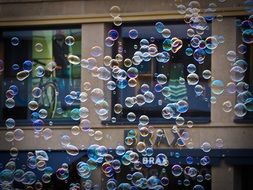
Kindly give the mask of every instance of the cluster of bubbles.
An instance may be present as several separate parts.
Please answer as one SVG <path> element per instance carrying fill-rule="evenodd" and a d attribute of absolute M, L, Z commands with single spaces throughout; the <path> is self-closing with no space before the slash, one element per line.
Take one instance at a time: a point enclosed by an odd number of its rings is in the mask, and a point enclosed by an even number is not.
<path fill-rule="evenodd" d="M 112 115 L 122 115 L 126 108 L 140 107 L 153 103 L 158 93 L 165 99 L 170 97 L 172 90 L 168 83 L 170 76 L 162 73 L 155 73 L 155 84 L 153 88 L 147 84 L 139 84 L 138 78 L 140 73 L 138 69 L 142 62 L 149 63 L 152 59 L 161 64 L 168 64 L 173 56 L 183 48 L 183 41 L 172 34 L 171 30 L 161 22 L 156 22 L 154 26 L 155 30 L 162 38 L 162 49 L 155 43 L 155 39 L 140 39 L 138 45 L 134 46 L 133 57 L 123 57 L 124 50 L 119 37 L 119 32 L 115 29 L 109 30 L 104 42 L 107 48 L 115 47 L 117 43 L 118 50 L 115 56 L 105 55 L 103 48 L 97 45 L 91 48 L 89 57 L 82 59 L 78 56 L 70 54 L 67 58 L 70 64 L 79 65 L 87 74 L 92 76 L 94 80 L 100 80 L 106 84 L 104 88 L 98 87 L 87 81 L 83 83 L 81 91 L 72 91 L 66 95 L 64 100 L 67 106 L 81 104 L 81 108 L 73 108 L 70 113 L 71 120 L 80 121 L 80 125 L 76 125 L 71 128 L 71 133 L 74 137 L 84 132 L 97 143 L 102 142 L 105 136 L 102 131 L 92 129 L 91 113 L 102 121 L 106 121 Z M 117 189 L 122 190 L 137 188 L 142 189 L 163 189 L 169 184 L 168 171 L 178 180 L 178 185 L 190 186 L 193 180 L 199 183 L 193 186 L 192 190 L 204 190 L 203 181 L 211 180 L 210 172 L 203 172 L 193 165 L 210 166 L 211 160 L 208 154 L 213 147 L 220 149 L 224 146 L 223 140 L 218 137 L 214 143 L 204 141 L 199 148 L 203 151 L 203 156 L 197 159 L 189 155 L 185 158 L 186 165 L 172 163 L 167 154 L 161 153 L 155 154 L 153 145 L 148 144 L 145 140 L 138 141 L 139 136 L 143 139 L 156 136 L 159 141 L 166 140 L 166 135 L 163 129 L 156 129 L 150 125 L 150 119 L 146 114 L 129 111 L 126 116 L 128 122 L 137 122 L 137 130 L 130 130 L 124 140 L 124 145 L 118 145 L 115 150 L 99 144 L 91 144 L 87 150 L 87 160 L 79 161 L 75 167 L 78 175 L 83 181 L 82 186 L 89 190 L 94 184 L 90 179 L 94 170 L 100 169 L 107 178 L 106 187 L 109 190 Z M 222 104 L 223 111 L 227 113 L 233 110 L 236 117 L 244 117 L 247 113 L 253 111 L 253 97 L 248 85 L 244 80 L 248 68 L 248 64 L 243 57 L 247 51 L 247 45 L 253 42 L 252 34 L 253 22 L 252 15 L 245 20 L 238 20 L 236 26 L 241 30 L 243 43 L 237 47 L 237 51 L 231 50 L 227 52 L 226 57 L 231 66 L 229 73 L 231 80 L 227 84 L 223 81 L 212 77 L 212 73 L 209 69 L 203 70 L 201 77 L 197 74 L 198 67 L 205 63 L 206 57 L 211 56 L 217 47 L 224 43 L 223 36 L 215 35 L 204 37 L 205 31 L 210 30 L 208 23 L 216 18 L 217 22 L 223 20 L 221 15 L 214 16 L 217 7 L 216 3 L 210 3 L 204 11 L 208 16 L 204 17 L 200 15 L 201 7 L 199 1 L 190 1 L 188 5 L 176 4 L 178 13 L 184 15 L 184 21 L 190 27 L 186 32 L 190 42 L 184 52 L 186 56 L 193 58 L 196 63 L 186 64 L 187 76 L 179 79 L 180 84 L 187 84 L 194 87 L 196 98 L 203 95 L 206 89 L 199 79 L 209 81 L 212 94 L 210 101 L 213 105 L 217 98 L 225 93 L 237 95 L 235 106 L 230 100 L 225 100 Z M 34 185 L 35 189 L 43 189 L 43 185 L 51 182 L 53 173 L 59 180 L 67 181 L 70 176 L 70 170 L 67 163 L 63 163 L 55 170 L 47 164 L 49 157 L 44 149 L 27 153 L 26 165 L 21 169 L 16 168 L 15 158 L 19 155 L 17 147 L 11 147 L 10 152 L 11 158 L 0 173 L 0 184 L 6 189 L 11 188 L 14 181 L 19 182 L 27 186 Z M 174 121 L 174 124 L 171 129 L 174 136 L 178 136 L 175 143 L 177 147 L 193 149 L 194 145 L 187 130 L 193 127 L 193 121 L 184 119 L 184 114 L 191 109 L 187 99 L 183 99 L 164 105 L 160 102 L 161 108 L 161 114 L 164 119 Z M 53 134 L 52 126 L 53 122 L 49 121 L 49 127 L 45 127 L 45 119 L 49 119 L 47 109 L 42 108 L 40 101 L 44 89 L 35 86 L 32 90 L 32 99 L 28 104 L 28 109 L 32 112 L 31 120 L 35 130 L 35 137 L 43 136 L 46 141 L 52 138 Z M 45 66 L 36 66 L 31 60 L 25 60 L 21 69 L 18 65 L 13 65 L 13 69 L 18 71 L 16 75 L 17 80 L 21 82 L 28 78 L 32 72 L 38 78 L 43 78 L 47 71 L 53 72 L 56 68 L 56 63 L 52 61 Z M 5 139 L 8 142 L 22 141 L 25 137 L 24 131 L 16 126 L 16 120 L 8 117 L 5 121 L 6 130 Z M 123 90 L 127 88 L 141 88 L 136 95 L 126 97 L 123 104 L 115 103 L 111 111 L 111 102 L 105 99 L 108 95 L 106 91 L 114 93 L 118 90 Z M 73 143 L 70 135 L 62 134 L 60 138 L 60 144 L 69 156 L 76 157 L 82 148 Z M 5 107 L 10 109 L 15 107 L 15 97 L 19 92 L 17 85 L 11 85 L 6 91 Z M 121 10 L 117 5 L 110 8 L 110 14 L 116 27 L 122 25 Z M 117 181 L 115 176 L 120 173 L 123 167 L 132 167 L 131 172 L 125 175 L 127 181 L 121 182 Z M 150 168 L 153 166 L 162 167 L 161 174 L 146 176 L 142 168 Z M 128 35 L 131 40 L 139 39 L 139 30 L 132 28 L 128 31 Z M 75 37 L 67 36 L 64 43 L 70 47 L 75 44 Z M 38 42 L 34 47 L 37 53 L 43 52 L 43 44 Z M 18 46 L 20 42 L 19 37 L 11 37 L 12 46 Z M 71 183 L 69 189 L 80 189 L 81 183 Z M 141 163 L 141 157 L 154 158 L 153 162 Z M 0 59 L 0 74 L 4 69 L 4 62 Z M 40 180 L 36 175 L 35 169 L 42 173 Z M 178 159 L 182 156 L 177 151 L 173 156 Z M 62 108 L 57 108 L 58 115 L 63 112 Z M 112 117 L 111 122 L 116 123 L 116 117 Z M 186 126 L 185 130 L 181 133 L 181 128 Z M 184 180 L 179 179 L 180 176 L 185 176 Z M 55 92 L 57 96 L 62 92 Z M 221 4 L 226 0 L 220 0 Z M 99 63 L 103 59 L 103 64 Z"/>

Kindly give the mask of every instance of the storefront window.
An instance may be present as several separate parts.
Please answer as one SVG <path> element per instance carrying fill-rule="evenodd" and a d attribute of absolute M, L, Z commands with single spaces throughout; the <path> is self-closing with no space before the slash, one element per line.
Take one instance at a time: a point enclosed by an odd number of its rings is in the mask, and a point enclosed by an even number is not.
<path fill-rule="evenodd" d="M 78 99 L 78 95 L 80 91 L 80 68 L 74 63 L 80 62 L 81 46 L 81 31 L 79 26 L 69 26 L 65 27 L 41 28 L 36 29 L 26 28 L 5 29 L 1 30 L 0 39 L 0 45 L 1 51 L 0 55 L 1 63 L 0 81 L 4 84 L 1 87 L 1 97 L 2 101 L 0 107 L 1 111 L 0 116 L 2 123 L 9 119 L 14 119 L 17 124 L 28 124 L 32 122 L 35 125 L 40 125 L 45 122 L 47 123 L 54 122 L 54 125 L 61 124 L 67 124 L 66 121 L 72 122 L 77 119 L 72 117 L 73 109 L 81 107 Z"/>

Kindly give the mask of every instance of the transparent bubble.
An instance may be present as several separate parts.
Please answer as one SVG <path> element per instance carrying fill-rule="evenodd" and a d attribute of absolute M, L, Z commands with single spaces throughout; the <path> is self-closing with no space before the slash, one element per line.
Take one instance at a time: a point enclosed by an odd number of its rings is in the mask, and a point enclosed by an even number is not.
<path fill-rule="evenodd" d="M 136 120 L 136 116 L 135 113 L 131 112 L 130 111 L 127 115 L 127 120 L 130 122 L 132 122 Z"/>
<path fill-rule="evenodd" d="M 178 4 L 180 5 L 177 5 L 177 10 L 179 14 L 185 14 L 186 12 L 186 6 L 182 4 Z"/>
<path fill-rule="evenodd" d="M 67 135 L 62 135 L 61 138 L 61 144 L 64 146 L 68 146 L 66 145 L 70 144 L 71 138 Z"/>
<path fill-rule="evenodd" d="M 136 150 L 140 153 L 144 152 L 146 148 L 146 144 L 143 142 L 138 142 L 136 146 Z"/>
<path fill-rule="evenodd" d="M 246 115 L 247 111 L 246 106 L 242 103 L 237 103 L 234 107 L 234 112 L 237 117 L 242 117 Z"/>
<path fill-rule="evenodd" d="M 102 55 L 103 53 L 103 52 L 102 48 L 98 46 L 95 46 L 91 48 L 91 56 L 96 57 L 98 57 Z"/>
<path fill-rule="evenodd" d="M 155 95 L 151 92 L 149 91 L 144 93 L 144 98 L 146 103 L 152 103 L 154 101 L 155 97 Z"/>
<path fill-rule="evenodd" d="M 156 30 L 158 33 L 162 33 L 162 32 L 165 28 L 164 24 L 161 22 L 157 22 L 155 25 Z"/>
<path fill-rule="evenodd" d="M 196 85 L 194 88 L 194 90 L 197 96 L 201 96 L 202 95 L 204 91 L 204 87 L 201 85 Z"/>
<path fill-rule="evenodd" d="M 204 70 L 202 73 L 203 78 L 206 79 L 210 79 L 211 77 L 211 71 L 209 70 Z"/>
<path fill-rule="evenodd" d="M 5 127 L 6 125 L 7 129 L 11 129 L 15 127 L 15 120 L 12 118 L 8 118 L 5 122 Z"/>
<path fill-rule="evenodd" d="M 114 111 L 116 114 L 120 114 L 121 113 L 123 108 L 121 104 L 115 104 L 114 107 Z"/>
<path fill-rule="evenodd" d="M 17 141 L 22 141 L 24 138 L 24 131 L 21 129 L 15 129 L 14 132 L 14 139 Z"/>
<path fill-rule="evenodd" d="M 25 185 L 30 185 L 34 184 L 37 178 L 35 173 L 31 171 L 26 171 L 28 172 L 25 172 L 21 179 L 22 183 Z"/>
<path fill-rule="evenodd" d="M 170 29 L 165 28 L 165 29 L 162 30 L 162 36 L 165 38 L 169 38 L 171 36 L 171 32 Z"/>
<path fill-rule="evenodd" d="M 177 117 L 176 119 L 176 123 L 179 127 L 180 126 L 184 125 L 185 119 L 182 117 Z"/>
<path fill-rule="evenodd" d="M 49 128 L 45 128 L 42 133 L 43 137 L 46 141 L 53 137 L 53 133 L 52 129 Z"/>
<path fill-rule="evenodd" d="M 65 39 L 65 44 L 69 46 L 73 46 L 75 42 L 75 38 L 72 36 L 67 36 Z"/>
<path fill-rule="evenodd" d="M 99 130 L 98 130 L 96 131 L 95 131 L 94 135 L 94 139 L 97 141 L 99 141 L 103 139 L 103 132 Z"/>
<path fill-rule="evenodd" d="M 145 115 L 141 115 L 139 119 L 139 123 L 144 126 L 147 125 L 148 125 L 149 121 L 149 117 Z"/>
<path fill-rule="evenodd" d="M 196 72 L 196 66 L 193 64 L 189 64 L 187 67 L 187 71 L 190 73 L 192 73 Z"/>
<path fill-rule="evenodd" d="M 29 73 L 30 75 L 29 71 L 25 70 L 18 72 L 16 76 L 16 78 L 20 81 L 22 81 L 29 77 Z"/>
<path fill-rule="evenodd" d="M 163 42 L 163 50 L 167 51 L 171 51 L 172 49 L 172 40 L 170 39 L 165 39 Z"/>
<path fill-rule="evenodd" d="M 243 67 L 237 66 L 235 66 L 231 68 L 230 73 L 230 77 L 232 81 L 237 82 L 241 81 L 243 80 L 245 76 L 245 71 L 241 68 Z"/>
<path fill-rule="evenodd" d="M 46 68 L 46 70 L 51 71 L 51 72 L 55 70 L 56 68 L 56 63 L 54 61 L 50 61 L 52 62 L 47 63 Z"/>
<path fill-rule="evenodd" d="M 251 29 L 247 29 L 245 30 L 244 30 L 242 34 L 242 38 L 243 42 L 248 43 L 246 44 L 251 44 L 253 41 L 253 30 Z"/>
<path fill-rule="evenodd" d="M 116 17 L 120 16 L 120 13 L 121 11 L 119 6 L 112 6 L 110 9 L 109 13 L 112 17 Z"/>
<path fill-rule="evenodd" d="M 186 48 L 185 53 L 187 56 L 192 56 L 193 52 L 193 49 L 191 48 Z"/>
<path fill-rule="evenodd" d="M 215 142 L 216 147 L 219 148 L 223 148 L 224 144 L 223 140 L 221 138 L 217 138 Z"/>
<path fill-rule="evenodd" d="M 70 63 L 74 65 L 76 65 L 80 64 L 81 61 L 79 57 L 75 55 L 68 55 L 68 58 L 67 56 L 69 63 Z"/>
<path fill-rule="evenodd" d="M 20 42 L 19 38 L 17 37 L 12 37 L 11 40 L 11 44 L 14 46 L 18 46 Z"/>
<path fill-rule="evenodd" d="M 122 18 L 118 16 L 113 18 L 113 22 L 115 26 L 120 26 L 122 23 Z"/>
<path fill-rule="evenodd" d="M 34 87 L 32 91 L 32 96 L 35 98 L 39 98 L 41 96 L 42 92 L 42 90 L 38 87 Z"/>
<path fill-rule="evenodd" d="M 191 29 L 187 29 L 187 36 L 189 37 L 193 37 L 195 33 L 194 30 L 190 28 Z"/>
<path fill-rule="evenodd" d="M 91 99 L 94 103 L 104 100 L 104 93 L 100 88 L 96 88 L 92 90 L 90 96 Z"/>
<path fill-rule="evenodd" d="M 4 70 L 4 64 L 3 60 L 0 59 L 0 72 L 3 72 Z"/>
<path fill-rule="evenodd" d="M 95 103 L 95 111 L 98 115 L 102 116 L 103 115 L 108 114 L 109 110 L 109 105 L 107 101 L 103 100 L 101 101 L 99 101 Z"/>
<path fill-rule="evenodd" d="M 127 70 L 127 74 L 129 78 L 137 78 L 138 76 L 138 69 L 134 67 L 131 67 Z"/>
<path fill-rule="evenodd" d="M 67 144 L 65 148 L 68 155 L 75 156 L 79 154 L 79 150 L 76 146 L 69 144 L 68 145 Z"/>
<path fill-rule="evenodd" d="M 42 119 L 43 119 L 47 118 L 48 114 L 48 113 L 46 109 L 40 109 L 38 113 L 39 113 L 39 117 Z"/>
<path fill-rule="evenodd" d="M 193 54 L 194 59 L 199 62 L 200 62 L 204 61 L 206 54 L 206 52 L 202 49 L 199 48 L 195 50 Z"/>
<path fill-rule="evenodd" d="M 163 85 L 164 84 L 167 82 L 167 76 L 163 74 L 159 74 L 159 76 L 158 74 L 156 79 L 158 83 Z"/>
<path fill-rule="evenodd" d="M 80 117 L 83 118 L 87 118 L 89 115 L 89 109 L 85 107 L 81 107 L 79 111 Z"/>
<path fill-rule="evenodd" d="M 138 38 L 138 31 L 135 29 L 131 29 L 129 32 L 129 36 L 131 39 L 135 39 Z"/>
<path fill-rule="evenodd" d="M 206 142 L 205 142 L 201 145 L 201 149 L 205 152 L 210 152 L 211 148 L 211 147 L 210 143 Z"/>
<path fill-rule="evenodd" d="M 195 185 L 193 188 L 193 190 L 205 190 L 205 188 L 201 185 L 197 184 L 199 185 Z"/>
<path fill-rule="evenodd" d="M 45 73 L 44 67 L 40 66 L 37 66 L 35 69 L 36 76 L 38 77 L 42 77 L 46 74 Z"/>
<path fill-rule="evenodd" d="M 247 70 L 248 64 L 245 60 L 241 59 L 239 59 L 232 65 L 234 66 L 238 66 L 242 68 L 241 72 L 245 72 Z"/>
<path fill-rule="evenodd" d="M 173 175 L 177 177 L 181 175 L 183 171 L 183 168 L 179 165 L 174 165 L 173 167 L 172 165 L 171 171 Z"/>
<path fill-rule="evenodd" d="M 187 81 L 189 85 L 196 85 L 199 81 L 199 76 L 195 73 L 190 73 L 187 77 Z"/>
<path fill-rule="evenodd" d="M 212 93 L 216 94 L 214 95 L 219 95 L 223 93 L 224 91 L 224 84 L 222 80 L 215 80 L 213 81 L 212 82 L 211 87 Z"/>
<path fill-rule="evenodd" d="M 43 51 L 43 44 L 41 43 L 36 43 L 35 46 L 35 51 L 39 53 Z"/>
<path fill-rule="evenodd" d="M 119 38 L 119 34 L 117 30 L 113 29 L 109 31 L 108 32 L 108 37 L 109 37 L 114 41 L 115 41 Z"/>
<path fill-rule="evenodd" d="M 233 107 L 232 103 L 230 103 L 232 102 L 228 100 L 228 101 L 223 102 L 222 107 L 223 107 L 223 111 L 225 112 L 229 112 L 232 111 Z"/>
<path fill-rule="evenodd" d="M 206 37 L 205 43 L 206 41 L 206 46 L 207 48 L 212 50 L 216 48 L 217 47 L 219 43 L 217 39 L 215 38 L 217 37 L 211 36 L 207 38 Z"/>
<path fill-rule="evenodd" d="M 232 62 L 236 60 L 236 52 L 234 51 L 228 51 L 227 54 L 227 60 Z"/>
<path fill-rule="evenodd" d="M 60 180 L 64 180 L 68 179 L 69 175 L 69 173 L 68 169 L 61 167 L 57 169 L 56 173 L 56 177 Z"/>
<path fill-rule="evenodd" d="M 243 44 L 241 44 L 237 47 L 237 51 L 238 53 L 243 55 L 244 54 L 247 52 L 247 46 Z"/>

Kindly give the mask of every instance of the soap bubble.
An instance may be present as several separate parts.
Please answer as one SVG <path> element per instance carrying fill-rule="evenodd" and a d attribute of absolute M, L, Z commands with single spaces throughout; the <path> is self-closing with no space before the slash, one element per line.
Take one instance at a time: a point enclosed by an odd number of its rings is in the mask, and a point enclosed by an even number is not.
<path fill-rule="evenodd" d="M 208 152 L 210 152 L 211 148 L 211 147 L 210 143 L 206 142 L 204 142 L 201 146 L 201 148 L 203 151 L 207 153 Z"/>
<path fill-rule="evenodd" d="M 122 23 L 122 18 L 118 16 L 116 17 L 114 17 L 113 22 L 115 26 L 120 26 Z"/>
<path fill-rule="evenodd" d="M 212 81 L 211 87 L 212 93 L 216 94 L 214 95 L 219 95 L 223 93 L 224 91 L 224 85 L 223 81 L 219 80 L 216 80 Z"/>
<path fill-rule="evenodd" d="M 209 70 L 204 70 L 202 73 L 203 78 L 206 79 L 210 79 L 211 77 L 211 71 Z"/>
<path fill-rule="evenodd" d="M 98 57 L 102 55 L 103 53 L 103 52 L 102 48 L 98 46 L 95 46 L 91 48 L 91 56 L 96 57 Z"/>
<path fill-rule="evenodd" d="M 223 102 L 222 107 L 223 107 L 223 111 L 225 112 L 229 112 L 233 109 L 233 105 L 232 105 L 231 101 L 227 100 L 228 101 Z"/>
<path fill-rule="evenodd" d="M 183 168 L 179 165 L 173 165 L 171 169 L 172 174 L 177 177 L 181 175 L 183 171 Z"/>
<path fill-rule="evenodd" d="M 119 6 L 112 6 L 110 9 L 109 13 L 112 17 L 116 17 L 120 16 L 120 13 L 121 11 Z"/>
<path fill-rule="evenodd" d="M 171 36 L 171 32 L 170 29 L 165 28 L 165 29 L 162 30 L 162 36 L 165 38 L 169 38 Z"/>
<path fill-rule="evenodd" d="M 193 54 L 194 59 L 199 62 L 201 62 L 205 59 L 206 53 L 203 49 L 198 48 L 198 49 L 195 50 Z"/>
<path fill-rule="evenodd" d="M 242 117 L 246 115 L 247 111 L 246 106 L 242 103 L 237 103 L 234 107 L 234 112 L 237 117 Z"/>
<path fill-rule="evenodd" d="M 11 44 L 14 46 L 18 46 L 20 41 L 19 42 L 19 38 L 17 37 L 12 37 L 11 40 Z"/>
<path fill-rule="evenodd" d="M 6 125 L 7 129 L 11 129 L 15 127 L 15 120 L 12 118 L 8 118 L 5 122 L 5 127 Z"/>
<path fill-rule="evenodd" d="M 230 72 L 230 76 L 231 80 L 235 82 L 239 82 L 243 80 L 245 76 L 245 71 L 239 66 L 235 66 L 231 68 Z"/>
<path fill-rule="evenodd" d="M 43 51 L 43 44 L 41 43 L 36 43 L 35 46 L 35 51 L 40 53 L 41 52 Z"/>
<path fill-rule="evenodd" d="M 199 80 L 199 76 L 195 73 L 190 73 L 187 77 L 187 81 L 189 85 L 194 85 L 198 84 Z"/>
<path fill-rule="evenodd" d="M 65 44 L 69 46 L 73 46 L 75 42 L 75 40 L 73 36 L 67 36 L 65 39 Z"/>
<path fill-rule="evenodd" d="M 115 41 L 119 38 L 119 34 L 117 30 L 113 29 L 109 31 L 108 32 L 108 37 L 109 37 L 114 41 Z"/>
<path fill-rule="evenodd" d="M 228 51 L 227 54 L 227 60 L 232 62 L 236 60 L 236 52 L 234 51 Z"/>
<path fill-rule="evenodd" d="M 104 93 L 100 88 L 96 88 L 92 90 L 90 96 L 91 99 L 94 103 L 104 100 Z"/>
<path fill-rule="evenodd" d="M 158 33 L 162 33 L 162 32 L 165 28 L 164 24 L 161 22 L 157 22 L 155 25 L 156 30 Z"/>
<path fill-rule="evenodd" d="M 129 36 L 131 39 L 135 39 L 138 38 L 138 31 L 135 29 L 131 29 L 129 32 Z"/>
<path fill-rule="evenodd" d="M 187 71 L 190 73 L 192 73 L 196 72 L 196 66 L 193 64 L 189 64 L 187 67 Z"/>

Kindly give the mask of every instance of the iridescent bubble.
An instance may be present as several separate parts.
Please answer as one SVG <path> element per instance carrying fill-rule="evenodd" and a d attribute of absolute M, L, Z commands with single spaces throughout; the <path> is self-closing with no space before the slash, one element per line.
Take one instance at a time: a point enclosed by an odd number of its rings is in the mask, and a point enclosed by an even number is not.
<path fill-rule="evenodd" d="M 19 42 L 19 38 L 17 37 L 12 37 L 11 40 L 11 44 L 14 46 L 18 46 L 20 41 Z"/>
<path fill-rule="evenodd" d="M 201 145 L 201 149 L 205 152 L 210 152 L 211 148 L 211 147 L 210 143 L 206 142 L 205 142 Z"/>
<path fill-rule="evenodd" d="M 178 4 L 180 5 L 177 5 L 177 10 L 179 14 L 185 14 L 186 12 L 186 6 L 182 4 Z"/>
<path fill-rule="evenodd" d="M 138 37 L 138 31 L 135 29 L 131 29 L 129 32 L 129 37 L 132 39 L 137 39 Z"/>
<path fill-rule="evenodd" d="M 65 44 L 69 46 L 73 46 L 75 42 L 75 38 L 72 36 L 67 36 L 65 39 Z"/>
<path fill-rule="evenodd" d="M 127 74 L 129 78 L 137 78 L 138 76 L 138 69 L 134 67 L 131 67 L 127 70 Z"/>
<path fill-rule="evenodd" d="M 21 179 L 21 182 L 25 185 L 30 185 L 34 184 L 37 178 L 35 173 L 31 171 L 26 171 L 28 172 L 25 172 Z"/>
<path fill-rule="evenodd" d="M 237 117 L 242 117 L 246 115 L 247 111 L 246 106 L 242 103 L 237 103 L 234 107 L 234 112 Z"/>
<path fill-rule="evenodd" d="M 198 84 L 199 80 L 199 76 L 195 73 L 190 73 L 187 77 L 187 81 L 189 85 L 194 85 Z"/>
<path fill-rule="evenodd" d="M 243 55 L 244 54 L 247 52 L 247 46 L 243 44 L 240 44 L 237 48 L 238 53 Z"/>
<path fill-rule="evenodd" d="M 73 109 L 72 109 L 70 113 L 71 119 L 75 120 L 76 121 L 80 119 L 80 112 L 79 108 L 75 108 Z"/>
<path fill-rule="evenodd" d="M 229 82 L 226 87 L 227 88 L 227 92 L 230 94 L 232 94 L 236 92 L 236 84 L 233 82 Z"/>
<path fill-rule="evenodd" d="M 68 58 L 67 56 L 69 63 L 70 63 L 74 65 L 76 65 L 80 64 L 81 61 L 79 57 L 75 55 L 68 55 Z"/>
<path fill-rule="evenodd" d="M 177 126 L 183 126 L 184 125 L 185 119 L 182 117 L 178 116 L 176 119 L 176 122 Z"/>
<path fill-rule="evenodd" d="M 33 111 L 37 110 L 39 106 L 37 101 L 30 101 L 28 104 L 28 108 L 32 111 Z"/>
<path fill-rule="evenodd" d="M 5 102 L 5 106 L 10 109 L 14 107 L 15 107 L 15 100 L 12 98 L 7 98 Z"/>
<path fill-rule="evenodd" d="M 228 51 L 227 54 L 227 60 L 232 62 L 236 60 L 236 52 L 234 51 Z"/>
<path fill-rule="evenodd" d="M 99 141 L 103 139 L 103 132 L 99 130 L 98 130 L 96 131 L 95 131 L 94 135 L 94 139 L 97 141 Z"/>
<path fill-rule="evenodd" d="M 68 155 L 75 156 L 79 154 L 79 150 L 76 146 L 69 144 L 65 147 L 65 148 Z"/>
<path fill-rule="evenodd" d="M 202 95 L 204 91 L 204 87 L 203 86 L 198 84 L 198 86 L 197 84 L 194 88 L 194 90 L 197 96 L 201 96 Z"/>
<path fill-rule="evenodd" d="M 152 103 L 154 101 L 155 97 L 155 95 L 151 92 L 149 91 L 144 93 L 144 98 L 146 103 Z"/>
<path fill-rule="evenodd" d="M 222 143 L 224 143 L 222 139 L 221 138 L 217 138 L 215 142 L 216 147 L 219 148 L 223 148 L 224 144 Z"/>
<path fill-rule="evenodd" d="M 38 87 L 34 87 L 32 91 L 32 96 L 35 98 L 39 98 L 41 96 L 42 92 L 42 90 Z"/>
<path fill-rule="evenodd" d="M 246 110 L 250 112 L 253 112 L 253 100 L 252 95 L 251 97 L 246 99 L 245 104 Z"/>
<path fill-rule="evenodd" d="M 171 32 L 170 29 L 165 28 L 165 29 L 162 30 L 162 36 L 165 38 L 169 38 L 171 36 Z"/>
<path fill-rule="evenodd" d="M 110 37 L 106 37 L 105 40 L 105 45 L 108 47 L 112 47 L 114 44 L 114 40 Z"/>
<path fill-rule="evenodd" d="M 195 73 L 196 71 L 196 66 L 193 64 L 189 64 L 187 67 L 187 71 L 190 73 Z"/>
<path fill-rule="evenodd" d="M 114 111 L 116 114 L 120 114 L 121 113 L 123 108 L 121 104 L 115 104 L 114 107 Z"/>
<path fill-rule="evenodd" d="M 192 56 L 193 52 L 193 49 L 191 48 L 186 48 L 185 53 L 187 56 Z"/>
<path fill-rule="evenodd" d="M 113 29 L 108 32 L 108 37 L 109 37 L 114 41 L 115 41 L 119 38 L 119 34 L 117 30 Z"/>
<path fill-rule="evenodd" d="M 183 168 L 179 165 L 174 165 L 173 167 L 172 165 L 171 171 L 173 175 L 177 177 L 181 175 L 183 171 Z"/>
<path fill-rule="evenodd" d="M 21 129 L 15 129 L 14 132 L 14 139 L 17 141 L 22 141 L 24 138 L 24 131 Z"/>
<path fill-rule="evenodd" d="M 242 72 L 245 72 L 246 71 L 248 67 L 248 63 L 244 60 L 243 59 L 239 59 L 232 65 L 234 66 L 238 66 L 242 68 Z"/>
<path fill-rule="evenodd" d="M 135 121 L 136 117 L 135 113 L 131 112 L 130 111 L 127 115 L 127 119 L 130 123 L 131 122 Z"/>
<path fill-rule="evenodd" d="M 242 34 L 242 38 L 243 42 L 248 43 L 246 44 L 251 44 L 253 41 L 253 30 L 251 29 L 246 29 L 248 30 L 244 30 Z"/>
<path fill-rule="evenodd" d="M 217 37 L 211 36 L 207 38 L 206 37 L 205 43 L 206 41 L 206 46 L 207 48 L 212 50 L 216 48 L 217 47 L 219 43 L 217 39 L 215 38 Z"/>
<path fill-rule="evenodd" d="M 195 185 L 193 188 L 193 190 L 205 190 L 205 188 L 201 185 L 197 184 L 199 185 Z"/>
<path fill-rule="evenodd" d="M 90 96 L 91 99 L 94 103 L 104 100 L 104 93 L 100 88 L 96 88 L 92 90 Z"/>
<path fill-rule="evenodd" d="M 148 125 L 149 121 L 149 117 L 145 115 L 141 115 L 139 119 L 139 123 L 143 126 Z"/>
<path fill-rule="evenodd" d="M 233 106 L 231 102 L 232 101 L 226 100 L 228 101 L 223 102 L 222 107 L 223 107 L 223 111 L 226 112 L 230 112 L 232 110 Z"/>
<path fill-rule="evenodd" d="M 39 53 L 43 51 L 43 44 L 41 43 L 36 43 L 34 47 L 35 47 L 35 51 Z"/>
<path fill-rule="evenodd" d="M 187 36 L 189 37 L 193 37 L 195 33 L 194 30 L 190 28 L 191 29 L 187 29 Z"/>
<path fill-rule="evenodd" d="M 165 28 L 164 24 L 161 22 L 157 22 L 155 25 L 156 30 L 158 33 L 162 33 L 162 32 Z"/>
<path fill-rule="evenodd" d="M 113 18 L 113 22 L 115 26 L 120 26 L 122 23 L 122 18 L 118 16 Z"/>
<path fill-rule="evenodd" d="M 29 73 L 30 75 L 29 71 L 25 70 L 18 72 L 16 76 L 16 78 L 20 81 L 22 81 L 29 77 Z"/>
<path fill-rule="evenodd" d="M 45 128 L 42 133 L 43 137 L 46 141 L 53 137 L 53 133 L 52 129 L 49 128 Z"/>
<path fill-rule="evenodd" d="M 230 76 L 231 80 L 235 82 L 239 82 L 243 80 L 245 76 L 245 71 L 241 68 L 243 67 L 237 66 L 235 66 L 231 68 L 230 72 Z"/>
<path fill-rule="evenodd" d="M 42 77 L 46 74 L 45 73 L 44 67 L 40 66 L 37 66 L 35 69 L 36 76 L 38 77 Z"/>
<path fill-rule="evenodd" d="M 68 169 L 61 167 L 57 169 L 56 173 L 56 177 L 60 180 L 64 180 L 68 179 L 69 175 L 69 173 Z"/>
<path fill-rule="evenodd" d="M 96 57 L 98 57 L 102 55 L 103 53 L 103 52 L 102 48 L 98 46 L 95 46 L 91 48 L 91 56 Z"/>
<path fill-rule="evenodd" d="M 202 73 L 203 78 L 206 79 L 210 79 L 212 75 L 210 70 L 204 70 Z"/>
<path fill-rule="evenodd" d="M 213 81 L 212 82 L 211 87 L 212 93 L 214 93 L 216 95 L 221 95 L 224 91 L 224 85 L 223 81 L 219 80 L 215 80 Z"/>
<path fill-rule="evenodd" d="M 188 111 L 189 107 L 189 105 L 187 101 L 183 100 L 179 100 L 177 103 L 177 111 L 181 113 L 186 113 Z"/>
<path fill-rule="evenodd" d="M 206 52 L 202 49 L 199 48 L 195 50 L 193 54 L 194 59 L 199 62 L 200 62 L 204 61 L 206 54 Z"/>
<path fill-rule="evenodd" d="M 163 42 L 163 50 L 167 51 L 171 51 L 172 49 L 172 40 L 170 39 L 165 39 Z"/>
<path fill-rule="evenodd" d="M 45 119 L 48 115 L 48 113 L 46 109 L 40 109 L 38 113 L 39 113 L 39 117 L 42 119 Z"/>
<path fill-rule="evenodd" d="M 89 109 L 85 107 L 81 107 L 79 111 L 80 117 L 83 118 L 87 118 L 89 115 Z"/>
<path fill-rule="evenodd" d="M 8 118 L 5 122 L 5 127 L 6 125 L 7 129 L 11 129 L 15 127 L 15 120 L 12 118 Z"/>
<path fill-rule="evenodd" d="M 52 62 L 47 63 L 46 68 L 46 70 L 51 71 L 51 72 L 55 70 L 56 68 L 56 63 L 54 61 L 50 61 Z"/>
<path fill-rule="evenodd" d="M 109 13 L 112 17 L 116 17 L 120 16 L 120 13 L 121 11 L 119 6 L 112 6 L 110 9 Z"/>
<path fill-rule="evenodd" d="M 166 83 L 167 81 L 167 76 L 163 74 L 159 74 L 159 76 L 158 74 L 156 79 L 158 83 L 162 85 Z"/>

